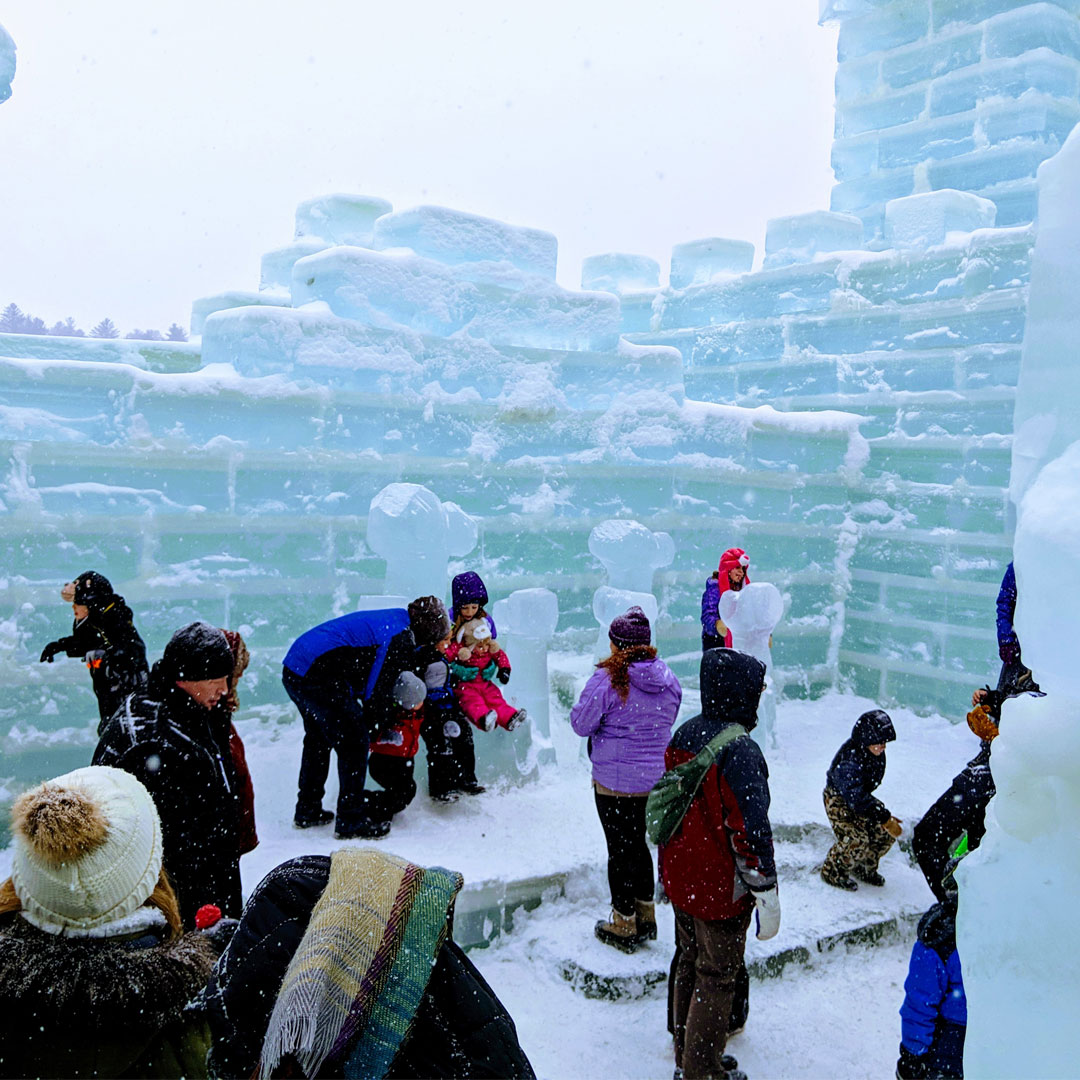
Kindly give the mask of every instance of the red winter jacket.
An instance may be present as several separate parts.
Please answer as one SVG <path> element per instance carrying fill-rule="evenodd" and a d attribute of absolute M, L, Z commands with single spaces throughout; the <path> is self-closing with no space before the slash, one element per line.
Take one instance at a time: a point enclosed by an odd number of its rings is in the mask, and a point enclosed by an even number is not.
<path fill-rule="evenodd" d="M 769 812 L 768 770 L 760 749 L 752 739 L 742 736 L 727 745 L 707 773 L 679 829 L 660 849 L 661 875 L 666 894 L 676 907 L 695 917 L 707 920 L 733 918 L 752 905 L 751 893 L 768 889 L 777 884 Z M 725 648 L 705 652 L 701 669 L 702 713 L 678 727 L 664 755 L 668 770 L 692 758 L 732 721 L 749 729 L 754 727 L 765 667 L 752 657 Z"/>
<path fill-rule="evenodd" d="M 414 710 L 394 709 L 389 727 L 382 730 L 370 746 L 370 754 L 378 754 L 413 759 L 419 749 L 420 728 L 423 721 L 423 707 Z"/>

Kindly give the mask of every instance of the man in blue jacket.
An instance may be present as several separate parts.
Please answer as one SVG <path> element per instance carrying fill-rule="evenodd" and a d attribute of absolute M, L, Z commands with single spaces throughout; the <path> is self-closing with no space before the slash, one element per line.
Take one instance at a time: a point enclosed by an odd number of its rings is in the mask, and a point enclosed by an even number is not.
<path fill-rule="evenodd" d="M 896 1075 L 901 1080 L 936 1080 L 940 1078 L 963 1078 L 963 1050 L 966 1031 L 967 1009 L 960 961 L 955 940 L 956 896 L 936 904 L 926 912 L 919 924 L 917 940 L 913 948 L 905 985 L 905 999 L 901 1008 L 902 1032 Z"/>
<path fill-rule="evenodd" d="M 449 622 L 442 602 L 435 596 L 415 599 L 408 607 L 353 612 L 311 628 L 295 641 L 283 660 L 282 684 L 302 716 L 305 730 L 294 822 L 298 829 L 328 824 L 335 815 L 321 807 L 332 749 L 337 753 L 339 784 L 336 839 L 371 838 L 387 835 L 390 822 L 371 820 L 364 811 L 364 794 L 370 734 L 388 724 L 394 705 L 413 710 L 424 700 L 425 686 L 413 671 L 417 647 L 441 640 L 449 633 Z"/>

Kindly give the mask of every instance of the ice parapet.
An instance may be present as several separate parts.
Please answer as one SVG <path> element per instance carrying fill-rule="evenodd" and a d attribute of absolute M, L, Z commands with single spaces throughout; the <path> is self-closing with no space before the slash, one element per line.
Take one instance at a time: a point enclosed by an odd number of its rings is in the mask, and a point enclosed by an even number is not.
<path fill-rule="evenodd" d="M 445 596 L 447 589 L 447 564 L 450 557 L 467 555 L 476 545 L 478 533 L 476 521 L 453 502 L 443 502 L 426 487 L 410 483 L 393 483 L 384 488 L 372 499 L 368 515 L 367 540 L 373 551 L 387 561 L 384 593 L 404 596 L 410 599 L 426 595 Z"/>
<path fill-rule="evenodd" d="M 715 278 L 749 272 L 753 266 L 754 245 L 746 241 L 718 238 L 703 238 L 675 245 L 671 252 L 670 284 L 673 289 L 681 289 L 689 286 L 708 283 Z"/>
<path fill-rule="evenodd" d="M 581 287 L 585 290 L 596 290 L 616 293 L 657 288 L 659 284 L 660 267 L 656 260 L 642 255 L 615 253 L 606 253 L 587 257 L 582 264 Z"/>
<path fill-rule="evenodd" d="M 342 245 L 373 246 L 373 233 L 376 219 L 393 211 L 391 202 L 381 198 L 349 194 L 330 194 L 305 200 L 297 206 L 295 221 L 295 235 L 296 239 L 311 238 L 325 241 L 325 246 Z"/>
<path fill-rule="evenodd" d="M 386 215 L 377 221 L 374 228 L 374 246 L 381 248 L 409 248 L 418 256 L 451 265 L 466 263 L 506 263 L 523 273 L 554 280 L 557 260 L 557 241 L 554 235 L 542 230 L 511 225 L 492 219 L 438 206 L 421 206 Z"/>
<path fill-rule="evenodd" d="M 286 291 L 272 291 L 268 288 L 257 291 L 232 290 L 197 299 L 192 304 L 190 327 L 192 336 L 200 336 L 204 329 L 206 318 L 215 312 L 235 308 L 257 306 L 289 306 L 290 294 Z"/>
<path fill-rule="evenodd" d="M 976 229 L 993 227 L 997 209 L 993 202 L 970 193 L 947 189 L 914 195 L 887 202 L 885 210 L 885 234 L 887 242 L 896 247 L 923 247 L 944 243 L 948 232 L 970 232 Z"/>
<path fill-rule="evenodd" d="M 16 49 L 15 44 L 9 33 L 0 24 L 0 103 L 6 101 L 11 95 L 11 84 L 14 78 L 16 67 Z"/>
<path fill-rule="evenodd" d="M 863 225 L 861 220 L 853 215 L 823 211 L 814 211 L 809 213 L 772 219 L 767 224 L 764 264 L 766 268 L 810 261 L 820 253 L 861 249 L 863 238 Z"/>
<path fill-rule="evenodd" d="M 292 294 L 295 307 L 318 299 L 327 303 L 334 314 L 384 329 L 404 327 L 445 338 L 461 332 L 497 343 L 560 349 L 600 349 L 614 347 L 620 327 L 618 299 L 605 293 L 572 293 L 551 282 L 524 289 L 479 285 L 456 273 L 454 268 L 414 255 L 378 252 L 354 247 L 339 247 L 298 261 L 293 268 Z"/>

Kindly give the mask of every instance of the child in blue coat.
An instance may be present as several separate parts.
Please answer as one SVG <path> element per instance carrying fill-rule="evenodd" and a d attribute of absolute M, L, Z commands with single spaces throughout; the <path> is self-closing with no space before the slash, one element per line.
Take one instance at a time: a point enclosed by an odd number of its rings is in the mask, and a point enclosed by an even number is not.
<path fill-rule="evenodd" d="M 963 1077 L 963 1053 L 967 1014 L 960 960 L 956 947 L 955 926 L 957 903 L 954 896 L 932 906 L 921 919 L 905 982 L 905 999 L 900 1011 L 902 1022 L 902 1036 L 896 1074 L 899 1080 L 941 1080 Z"/>

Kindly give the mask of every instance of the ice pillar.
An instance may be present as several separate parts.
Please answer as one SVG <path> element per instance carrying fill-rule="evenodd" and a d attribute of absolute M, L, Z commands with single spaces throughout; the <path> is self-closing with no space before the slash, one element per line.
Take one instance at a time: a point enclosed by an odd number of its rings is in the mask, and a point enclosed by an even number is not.
<path fill-rule="evenodd" d="M 1016 622 L 1025 657 L 1047 697 L 1021 697 L 1005 703 L 991 761 L 997 792 L 987 811 L 987 833 L 981 845 L 957 869 L 960 892 L 958 942 L 968 1003 L 965 1073 L 976 1078 L 1076 1075 L 1075 1017 L 1080 1009 L 1080 927 L 1075 916 L 1075 898 L 1080 888 L 1080 723 L 1080 669 L 1075 660 L 1080 634 L 1080 373 L 1075 357 L 1080 331 L 1080 315 L 1075 296 L 1080 277 L 1080 136 L 1075 129 L 1060 154 L 1039 168 L 1039 229 L 1032 266 L 1031 288 L 1014 427 L 1015 435 L 1010 493 L 1018 509 L 1014 553 L 1018 587 Z"/>

